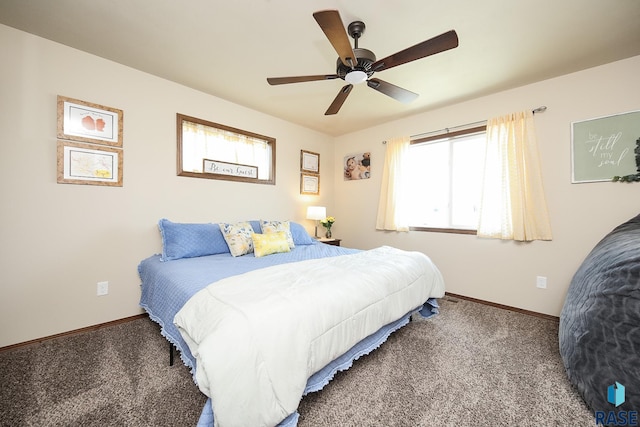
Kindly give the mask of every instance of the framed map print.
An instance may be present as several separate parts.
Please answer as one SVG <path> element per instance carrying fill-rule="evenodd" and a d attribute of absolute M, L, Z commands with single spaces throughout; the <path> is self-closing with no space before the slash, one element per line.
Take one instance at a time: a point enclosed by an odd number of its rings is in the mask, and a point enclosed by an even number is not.
<path fill-rule="evenodd" d="M 57 183 L 81 184 L 123 187 L 123 150 L 109 147 L 58 140 L 57 145 Z"/>

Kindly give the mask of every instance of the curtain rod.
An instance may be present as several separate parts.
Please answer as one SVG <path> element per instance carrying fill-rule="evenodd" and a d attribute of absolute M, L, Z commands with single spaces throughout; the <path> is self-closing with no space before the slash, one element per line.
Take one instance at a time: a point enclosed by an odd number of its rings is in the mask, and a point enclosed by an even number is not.
<path fill-rule="evenodd" d="M 472 128 L 478 126 L 486 124 L 487 120 L 479 121 L 456 126 L 450 128 L 446 128 L 434 131 L 413 135 L 409 136 L 412 139 L 429 135 L 441 133 L 445 132 L 448 133 L 453 130 L 468 128 Z M 547 108 L 546 106 L 541 106 L 532 110 L 533 114 L 546 112 Z M 382 141 L 383 145 L 387 143 L 386 139 L 385 141 Z"/>

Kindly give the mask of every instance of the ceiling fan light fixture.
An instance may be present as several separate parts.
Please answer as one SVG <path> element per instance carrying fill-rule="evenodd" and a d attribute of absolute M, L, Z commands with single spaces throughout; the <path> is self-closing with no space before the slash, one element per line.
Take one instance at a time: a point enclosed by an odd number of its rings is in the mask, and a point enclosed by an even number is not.
<path fill-rule="evenodd" d="M 345 79 L 348 83 L 353 84 L 353 85 L 360 84 L 366 81 L 368 77 L 367 73 L 363 71 L 358 70 L 354 70 L 346 74 Z"/>
<path fill-rule="evenodd" d="M 313 13 L 313 16 L 338 55 L 336 62 L 336 73 L 327 75 L 299 76 L 275 78 L 267 78 L 267 82 L 272 85 L 334 79 L 339 78 L 348 83 L 341 88 L 334 100 L 324 115 L 336 115 L 354 86 L 366 82 L 367 86 L 383 94 L 403 103 L 409 103 L 417 98 L 418 94 L 373 77 L 374 73 L 388 69 L 454 48 L 458 46 L 458 38 L 456 32 L 452 30 L 402 50 L 383 59 L 377 60 L 375 54 L 370 50 L 358 47 L 358 41 L 365 29 L 365 25 L 361 20 L 350 23 L 346 31 L 338 10 L 322 10 Z M 348 38 L 349 34 L 354 40 L 353 49 Z"/>

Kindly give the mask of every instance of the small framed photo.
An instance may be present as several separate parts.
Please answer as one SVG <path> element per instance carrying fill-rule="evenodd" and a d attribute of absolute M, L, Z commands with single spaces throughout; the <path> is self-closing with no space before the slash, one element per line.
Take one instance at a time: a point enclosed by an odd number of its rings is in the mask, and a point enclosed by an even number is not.
<path fill-rule="evenodd" d="M 57 96 L 57 135 L 58 139 L 86 142 L 117 147 L 123 147 L 123 111 L 118 109 L 104 106 L 61 96 Z"/>
<path fill-rule="evenodd" d="M 300 163 L 302 172 L 307 172 L 317 174 L 319 174 L 319 164 L 320 166 L 319 160 L 320 154 L 312 152 L 303 150 L 301 150 L 301 154 Z"/>
<path fill-rule="evenodd" d="M 305 174 L 303 173 L 301 174 L 300 189 L 300 194 L 319 195 L 320 177 L 316 175 Z"/>
<path fill-rule="evenodd" d="M 57 140 L 57 182 L 59 183 L 112 186 L 123 187 L 123 149 Z"/>
<path fill-rule="evenodd" d="M 344 172 L 343 170 L 344 180 L 356 180 L 369 179 L 371 176 L 371 157 L 370 152 L 365 152 L 363 153 L 352 154 L 344 157 Z"/>

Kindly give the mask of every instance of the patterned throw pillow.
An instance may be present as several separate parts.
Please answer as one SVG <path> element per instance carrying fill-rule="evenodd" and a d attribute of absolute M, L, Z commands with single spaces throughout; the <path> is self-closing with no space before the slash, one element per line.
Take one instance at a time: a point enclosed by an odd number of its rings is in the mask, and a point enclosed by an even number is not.
<path fill-rule="evenodd" d="M 285 232 L 288 244 L 290 249 L 296 248 L 292 234 L 290 230 L 290 221 L 270 221 L 260 220 L 260 226 L 263 234 L 266 234 L 276 232 Z"/>
<path fill-rule="evenodd" d="M 255 257 L 260 257 L 276 253 L 290 252 L 290 249 L 287 236 L 284 231 L 275 231 L 270 233 L 260 234 L 253 233 L 252 237 L 254 248 L 254 253 Z"/>
<path fill-rule="evenodd" d="M 253 246 L 252 237 L 253 229 L 249 222 L 240 222 L 235 224 L 219 223 L 220 229 L 228 246 L 233 257 L 241 256 L 253 252 Z"/>

